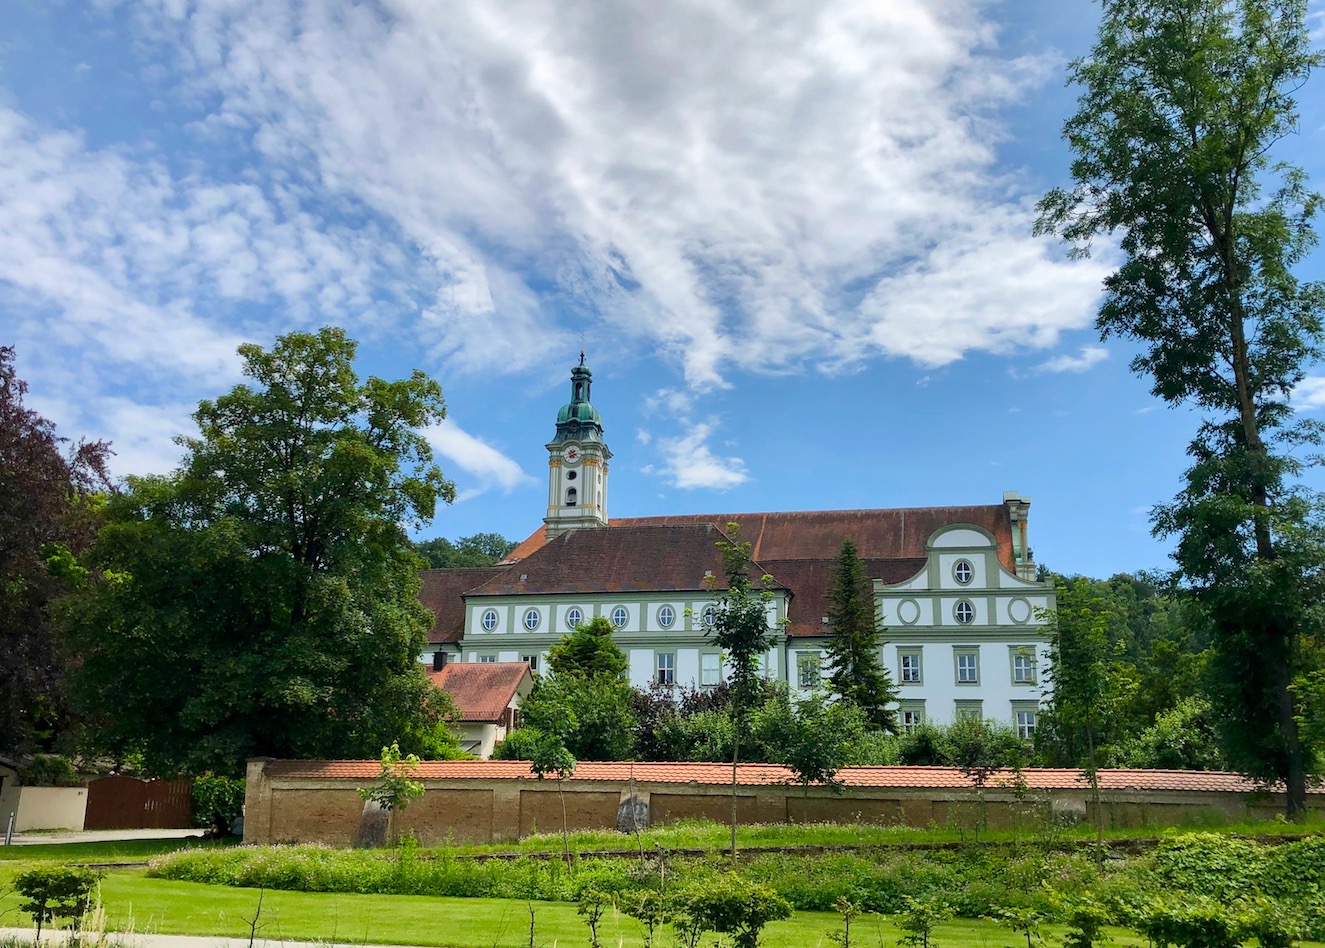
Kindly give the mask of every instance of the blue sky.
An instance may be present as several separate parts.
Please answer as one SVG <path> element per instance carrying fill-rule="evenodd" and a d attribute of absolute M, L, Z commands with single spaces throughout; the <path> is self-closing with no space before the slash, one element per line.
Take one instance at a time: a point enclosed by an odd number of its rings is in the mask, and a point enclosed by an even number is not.
<path fill-rule="evenodd" d="M 521 539 L 542 522 L 547 442 L 583 335 L 612 451 L 611 515 L 996 503 L 1005 489 L 1029 495 L 1036 558 L 1056 569 L 1097 575 L 1165 565 L 1167 545 L 1149 536 L 1147 509 L 1175 493 L 1195 418 L 1159 405 L 1126 367 L 1132 353 L 1090 329 L 1109 255 L 1069 262 L 1054 243 L 1030 237 L 1035 198 L 1065 179 L 1068 156 L 1058 133 L 1075 100 L 1062 81 L 1065 60 L 1089 49 L 1098 9 L 1087 0 L 858 0 L 598 4 L 563 0 L 397 0 L 297 3 L 280 0 L 7 0 L 0 14 L 0 338 L 15 343 L 32 402 L 68 435 L 111 438 L 119 474 L 169 470 L 194 404 L 238 382 L 236 344 L 332 323 L 360 341 L 361 372 L 394 377 L 420 367 L 442 381 L 452 416 L 431 438 L 461 494 L 424 535 L 495 531 Z M 1279 152 L 1325 183 L 1325 77 L 1303 89 L 1301 133 Z M 1304 412 L 1325 409 L 1325 380 L 1315 381 L 1296 402 Z M 1302 275 L 1320 278 L 1325 257 L 1317 252 Z"/>

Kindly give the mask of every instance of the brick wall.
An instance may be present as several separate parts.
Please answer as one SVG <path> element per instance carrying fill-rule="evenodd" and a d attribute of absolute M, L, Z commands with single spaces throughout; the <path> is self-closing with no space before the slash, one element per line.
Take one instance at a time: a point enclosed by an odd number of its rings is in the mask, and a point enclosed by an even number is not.
<path fill-rule="evenodd" d="M 855 822 L 891 825 L 973 827 L 978 821 L 991 828 L 1027 827 L 1050 817 L 1081 821 L 1089 813 L 1089 794 L 1084 787 L 1049 787 L 1014 793 L 1009 788 L 856 786 L 839 795 L 825 789 L 762 783 L 738 788 L 738 818 L 744 823 Z M 563 799 L 556 780 L 511 775 L 511 768 L 489 765 L 492 777 L 470 767 L 457 769 L 467 776 L 423 777 L 425 794 L 395 818 L 395 832 L 413 831 L 423 844 L 496 842 L 517 839 L 532 832 L 555 832 L 561 829 Z M 373 782 L 369 771 L 352 776 L 328 767 L 290 768 L 291 762 L 256 760 L 249 763 L 246 805 L 245 843 L 312 842 L 346 846 L 354 843 L 364 806 L 356 790 Z M 632 797 L 642 801 L 653 824 L 698 817 L 727 823 L 731 813 L 730 787 L 717 783 L 571 778 L 561 784 L 567 821 L 571 829 L 616 829 L 619 809 Z M 1241 789 L 1130 789 L 1104 792 L 1103 819 L 1109 827 L 1177 825 L 1215 817 L 1231 820 L 1271 819 L 1282 810 L 1282 795 Z M 1308 805 L 1319 812 L 1325 809 L 1325 794 L 1312 793 Z"/>

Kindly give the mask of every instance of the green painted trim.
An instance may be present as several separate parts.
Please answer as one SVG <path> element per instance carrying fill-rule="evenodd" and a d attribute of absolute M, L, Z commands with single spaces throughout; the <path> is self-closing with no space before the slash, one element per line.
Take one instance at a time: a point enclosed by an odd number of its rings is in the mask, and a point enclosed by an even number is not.
<path fill-rule="evenodd" d="M 966 717 L 972 718 L 976 720 L 983 720 L 983 699 L 955 699 L 954 703 L 955 719 L 959 719 Z"/>
<path fill-rule="evenodd" d="M 1014 688 L 1038 688 L 1040 684 L 1041 672 L 1039 656 L 1033 647 L 1025 645 L 1013 645 L 1009 644 L 1009 680 Z M 1015 661 L 1019 655 L 1029 655 L 1033 661 L 1033 680 L 1026 682 L 1020 682 L 1016 680 Z"/>
<path fill-rule="evenodd" d="M 922 650 L 918 647 L 904 646 L 898 645 L 897 650 L 897 668 L 898 672 L 897 683 L 900 687 L 907 688 L 924 687 L 925 668 Z M 903 681 L 902 657 L 909 655 L 916 656 L 919 669 L 919 680 L 913 681 Z"/>

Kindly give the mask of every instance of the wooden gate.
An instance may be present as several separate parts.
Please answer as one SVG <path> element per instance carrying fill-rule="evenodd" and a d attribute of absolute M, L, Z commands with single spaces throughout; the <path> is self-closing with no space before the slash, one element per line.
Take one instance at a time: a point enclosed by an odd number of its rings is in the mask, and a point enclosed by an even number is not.
<path fill-rule="evenodd" d="M 148 781 L 117 775 L 97 779 L 89 783 L 84 827 L 89 830 L 187 828 L 192 827 L 191 780 L 165 781 L 158 780 Z"/>

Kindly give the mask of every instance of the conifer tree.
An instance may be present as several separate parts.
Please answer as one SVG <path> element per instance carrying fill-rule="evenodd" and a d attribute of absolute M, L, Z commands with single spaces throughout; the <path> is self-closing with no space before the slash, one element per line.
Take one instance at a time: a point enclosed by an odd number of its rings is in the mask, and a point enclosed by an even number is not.
<path fill-rule="evenodd" d="M 872 725 L 890 732 L 896 732 L 896 712 L 889 707 L 898 701 L 897 689 L 881 659 L 881 629 L 877 620 L 871 586 L 853 540 L 847 538 L 843 543 L 836 564 L 828 616 L 833 635 L 827 647 L 830 674 L 829 685 L 832 692 L 858 706 Z"/>

